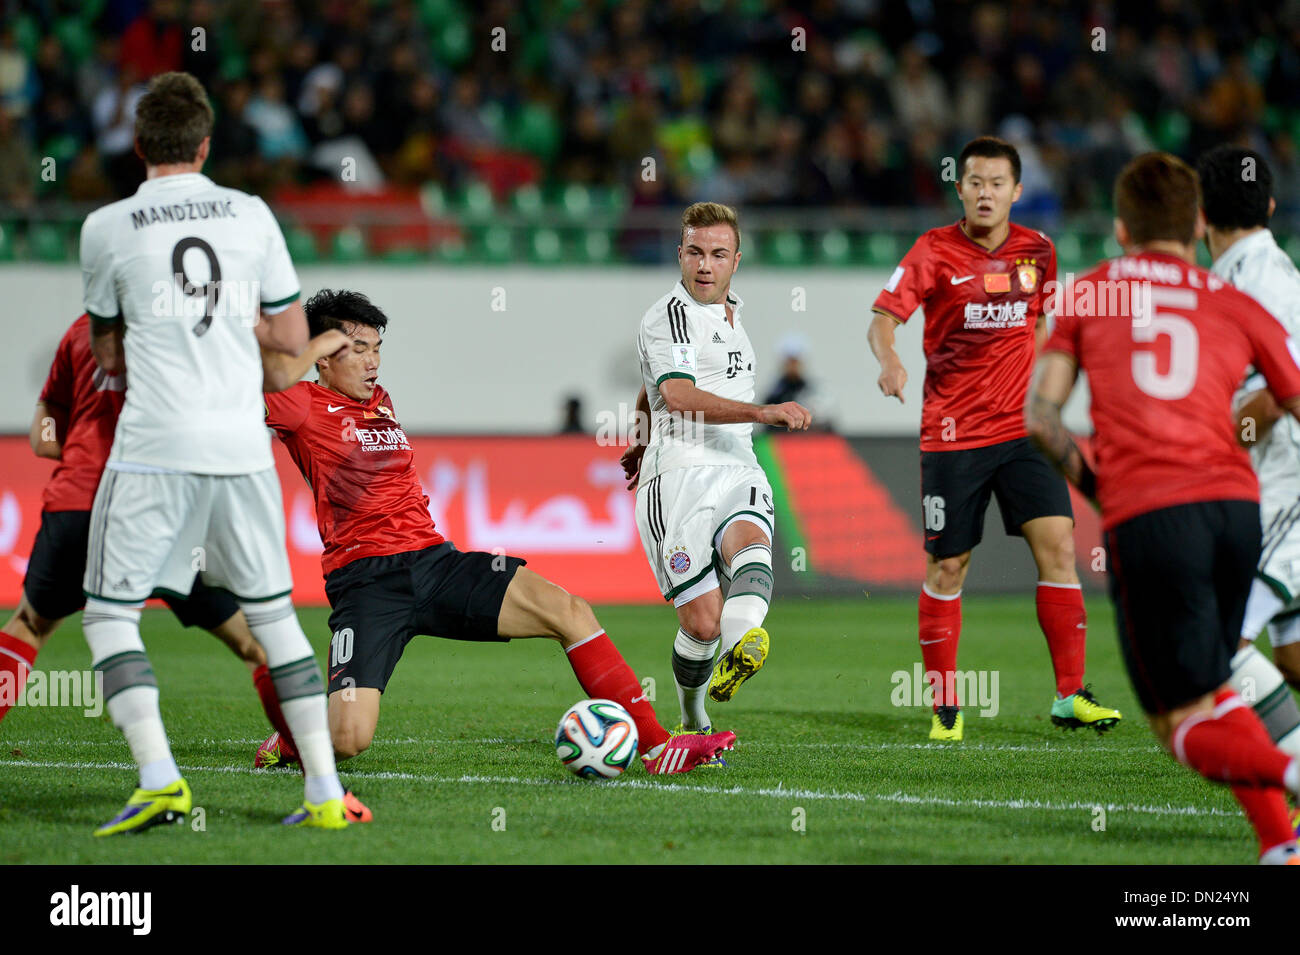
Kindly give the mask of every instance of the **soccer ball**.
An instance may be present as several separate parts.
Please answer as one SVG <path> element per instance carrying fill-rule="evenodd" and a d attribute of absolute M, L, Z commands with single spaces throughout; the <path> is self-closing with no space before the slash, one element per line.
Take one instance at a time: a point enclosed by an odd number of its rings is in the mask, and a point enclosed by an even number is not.
<path fill-rule="evenodd" d="M 611 779 L 617 777 L 635 761 L 638 750 L 638 733 L 633 719 L 626 709 L 616 702 L 605 699 L 590 699 L 579 702 L 566 711 L 558 726 L 555 739 L 557 756 L 570 771 L 581 777 Z"/>

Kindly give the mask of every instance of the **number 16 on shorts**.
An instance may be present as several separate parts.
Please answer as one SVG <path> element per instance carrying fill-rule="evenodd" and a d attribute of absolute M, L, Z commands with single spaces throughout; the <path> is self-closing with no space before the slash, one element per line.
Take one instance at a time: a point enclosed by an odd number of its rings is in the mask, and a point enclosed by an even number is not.
<path fill-rule="evenodd" d="M 924 526 L 927 531 L 936 532 L 943 531 L 945 524 L 945 515 L 944 511 L 945 503 L 944 497 L 939 495 L 924 495 L 923 500 L 923 514 Z"/>

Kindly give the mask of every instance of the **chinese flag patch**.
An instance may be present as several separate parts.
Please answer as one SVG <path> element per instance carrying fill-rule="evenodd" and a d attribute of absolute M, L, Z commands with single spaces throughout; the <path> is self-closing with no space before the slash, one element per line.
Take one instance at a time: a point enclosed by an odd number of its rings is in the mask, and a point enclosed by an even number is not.
<path fill-rule="evenodd" d="M 984 273 L 984 288 L 986 293 L 1009 293 L 1011 289 L 1010 279 L 1011 279 L 1010 273 Z"/>

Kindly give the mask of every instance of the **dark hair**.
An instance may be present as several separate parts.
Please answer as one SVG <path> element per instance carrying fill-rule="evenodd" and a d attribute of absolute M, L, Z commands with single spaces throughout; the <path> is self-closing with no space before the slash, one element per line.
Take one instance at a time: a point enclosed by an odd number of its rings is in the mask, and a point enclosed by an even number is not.
<path fill-rule="evenodd" d="M 388 323 L 387 316 L 363 294 L 355 291 L 322 289 L 310 298 L 305 306 L 310 335 L 314 337 L 332 329 L 341 329 L 345 323 L 353 323 L 372 327 L 382 335 Z"/>
<path fill-rule="evenodd" d="M 1139 156 L 1128 163 L 1119 174 L 1114 188 L 1115 215 L 1127 226 L 1132 242 L 1139 245 L 1154 241 L 1175 241 L 1191 245 L 1195 240 L 1195 232 L 1200 196 L 1199 182 L 1196 172 L 1182 160 L 1166 152 L 1151 152 Z"/>
<path fill-rule="evenodd" d="M 1014 182 L 1019 184 L 1021 176 L 1021 160 L 1018 152 L 1012 144 L 994 136 L 981 136 L 970 141 L 963 148 L 958 159 L 958 180 L 964 176 L 967 159 L 971 157 L 990 158 L 1005 158 L 1010 162 Z"/>
<path fill-rule="evenodd" d="M 1207 223 L 1218 229 L 1237 229 L 1267 226 L 1269 217 L 1269 203 L 1272 196 L 1273 180 L 1270 168 L 1264 158 L 1256 151 L 1228 144 L 1215 147 L 1201 156 L 1196 167 L 1200 178 L 1203 207 Z"/>
<path fill-rule="evenodd" d="M 153 78 L 146 93 L 137 104 L 135 120 L 135 137 L 145 162 L 151 166 L 194 162 L 200 145 L 212 133 L 214 114 L 203 86 L 192 74 L 181 72 L 167 72 Z"/>

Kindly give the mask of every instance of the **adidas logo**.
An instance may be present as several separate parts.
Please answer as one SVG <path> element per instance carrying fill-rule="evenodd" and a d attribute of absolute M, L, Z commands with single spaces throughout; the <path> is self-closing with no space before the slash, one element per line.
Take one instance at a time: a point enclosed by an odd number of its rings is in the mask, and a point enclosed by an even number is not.
<path fill-rule="evenodd" d="M 714 332 L 712 342 L 715 344 L 720 344 L 725 343 L 719 333 Z"/>

